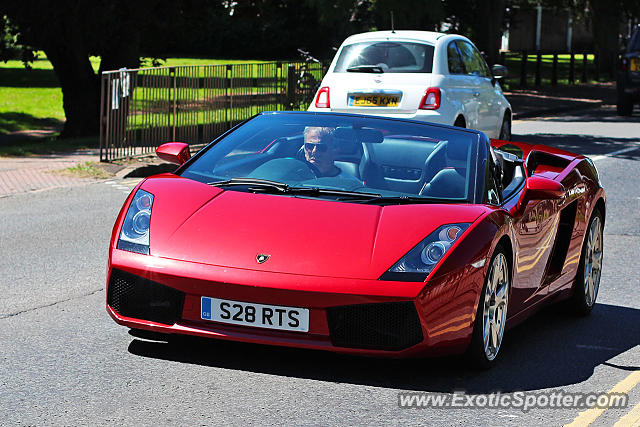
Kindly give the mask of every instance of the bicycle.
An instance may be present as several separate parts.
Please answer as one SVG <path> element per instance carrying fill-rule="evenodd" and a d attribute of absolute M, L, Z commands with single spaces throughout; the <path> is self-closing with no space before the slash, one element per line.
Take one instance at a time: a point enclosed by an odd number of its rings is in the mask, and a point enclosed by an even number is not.
<path fill-rule="evenodd" d="M 298 70 L 294 96 L 294 99 L 291 106 L 294 110 L 306 109 L 313 101 L 313 99 L 320 85 L 321 80 L 317 79 L 314 75 L 314 72 L 322 74 L 322 64 L 320 60 L 310 55 L 310 53 L 301 49 L 297 49 L 298 53 L 304 60 Z"/>

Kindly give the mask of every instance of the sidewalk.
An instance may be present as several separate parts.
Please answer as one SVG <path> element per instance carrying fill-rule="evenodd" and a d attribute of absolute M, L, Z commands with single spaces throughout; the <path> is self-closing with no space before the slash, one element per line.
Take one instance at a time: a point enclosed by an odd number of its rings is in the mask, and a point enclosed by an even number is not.
<path fill-rule="evenodd" d="M 12 194 L 52 188 L 80 185 L 95 181 L 91 178 L 80 178 L 55 172 L 89 161 L 99 161 L 97 150 L 82 150 L 73 153 L 31 156 L 27 157 L 0 157 L 0 197 Z"/>
<path fill-rule="evenodd" d="M 574 111 L 607 105 L 616 104 L 616 92 L 614 82 L 583 85 L 545 87 L 541 89 L 530 89 L 507 91 L 503 92 L 512 106 L 514 120 L 570 111 Z"/>
<path fill-rule="evenodd" d="M 61 187 L 76 186 L 98 181 L 94 178 L 80 178 L 75 176 L 61 174 L 60 171 L 87 162 L 99 162 L 98 149 L 91 149 L 62 154 L 24 157 L 0 157 L 0 198 L 13 194 Z M 596 107 L 615 103 L 615 83 L 601 83 L 600 84 L 548 87 L 541 89 L 532 89 L 505 91 L 506 96 L 512 106 L 514 120 Z M 138 158 L 139 161 L 121 168 L 114 178 L 121 178 L 127 175 L 141 177 L 162 172 L 167 169 L 155 155 L 148 155 Z"/>

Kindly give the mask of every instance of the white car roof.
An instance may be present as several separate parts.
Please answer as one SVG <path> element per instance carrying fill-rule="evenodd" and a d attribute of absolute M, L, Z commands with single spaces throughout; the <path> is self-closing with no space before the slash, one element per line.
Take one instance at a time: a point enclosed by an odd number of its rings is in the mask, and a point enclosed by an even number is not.
<path fill-rule="evenodd" d="M 393 32 L 389 30 L 390 31 L 379 31 L 356 34 L 349 37 L 342 44 L 348 44 L 371 40 L 413 40 L 430 43 L 435 45 L 436 41 L 444 36 L 451 36 L 452 34 L 441 33 L 437 32 L 421 31 L 397 30 Z M 456 35 L 458 37 L 462 37 L 457 35 Z"/>

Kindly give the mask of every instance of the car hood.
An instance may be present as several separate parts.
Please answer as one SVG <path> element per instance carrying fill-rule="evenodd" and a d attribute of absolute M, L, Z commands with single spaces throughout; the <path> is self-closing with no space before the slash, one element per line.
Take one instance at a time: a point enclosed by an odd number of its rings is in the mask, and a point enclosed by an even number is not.
<path fill-rule="evenodd" d="M 248 193 L 221 189 L 181 178 L 164 178 L 148 179 L 142 187 L 155 195 L 152 213 L 150 244 L 150 255 L 214 265 L 273 272 L 320 276 L 369 279 L 376 279 L 436 228 L 443 224 L 461 222 L 472 222 L 485 210 L 479 205 L 407 205 L 379 206 L 286 196 Z M 268 255 L 268 260 L 260 264 L 257 259 L 259 254 Z"/>

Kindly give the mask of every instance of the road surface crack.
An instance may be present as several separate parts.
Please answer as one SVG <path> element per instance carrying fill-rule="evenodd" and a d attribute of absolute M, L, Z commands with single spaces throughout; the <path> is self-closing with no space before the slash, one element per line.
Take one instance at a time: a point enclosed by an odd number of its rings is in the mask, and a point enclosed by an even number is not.
<path fill-rule="evenodd" d="M 53 302 L 49 304 L 44 305 L 15 312 L 0 316 L 0 320 L 3 320 L 12 317 L 44 308 L 51 307 L 59 304 L 77 299 L 83 298 L 94 295 L 99 292 L 103 292 L 105 288 L 101 288 L 94 291 L 84 294 Z"/>

